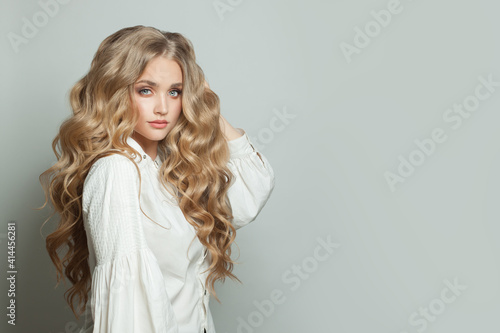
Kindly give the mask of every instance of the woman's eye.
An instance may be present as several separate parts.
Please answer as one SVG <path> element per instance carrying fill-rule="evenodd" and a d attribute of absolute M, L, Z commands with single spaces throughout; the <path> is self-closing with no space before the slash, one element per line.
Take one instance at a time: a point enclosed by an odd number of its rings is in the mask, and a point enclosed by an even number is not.
<path fill-rule="evenodd" d="M 168 93 L 173 97 L 176 97 L 180 95 L 181 93 L 181 91 L 179 90 L 173 90 Z"/>
<path fill-rule="evenodd" d="M 142 89 L 138 91 L 140 93 L 138 94 L 144 95 L 148 95 L 152 92 L 150 91 L 152 90 L 146 88 Z"/>

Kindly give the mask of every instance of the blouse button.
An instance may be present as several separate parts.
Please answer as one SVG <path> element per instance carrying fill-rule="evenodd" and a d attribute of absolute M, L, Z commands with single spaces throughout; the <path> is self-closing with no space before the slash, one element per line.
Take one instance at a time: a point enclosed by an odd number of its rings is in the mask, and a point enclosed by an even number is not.
<path fill-rule="evenodd" d="M 146 155 L 143 155 L 143 158 L 146 159 Z"/>

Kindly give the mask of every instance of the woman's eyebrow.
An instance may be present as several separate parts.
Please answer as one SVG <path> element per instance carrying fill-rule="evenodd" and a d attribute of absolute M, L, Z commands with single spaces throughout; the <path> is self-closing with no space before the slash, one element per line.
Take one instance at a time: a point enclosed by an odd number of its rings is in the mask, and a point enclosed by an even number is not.
<path fill-rule="evenodd" d="M 156 87 L 158 86 L 158 84 L 152 81 L 148 80 L 139 80 L 141 81 L 137 81 L 136 84 L 142 83 L 146 83 L 151 86 Z M 172 88 L 181 87 L 182 85 L 182 83 L 178 82 L 179 83 L 174 83 L 169 87 Z"/>

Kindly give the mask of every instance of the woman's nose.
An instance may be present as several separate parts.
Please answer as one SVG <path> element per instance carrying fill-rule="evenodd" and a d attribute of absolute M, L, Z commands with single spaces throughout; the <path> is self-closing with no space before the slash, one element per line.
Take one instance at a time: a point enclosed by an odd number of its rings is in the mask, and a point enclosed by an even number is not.
<path fill-rule="evenodd" d="M 155 111 L 157 113 L 164 114 L 168 113 L 168 104 L 167 97 L 165 96 L 160 96 L 156 106 Z"/>

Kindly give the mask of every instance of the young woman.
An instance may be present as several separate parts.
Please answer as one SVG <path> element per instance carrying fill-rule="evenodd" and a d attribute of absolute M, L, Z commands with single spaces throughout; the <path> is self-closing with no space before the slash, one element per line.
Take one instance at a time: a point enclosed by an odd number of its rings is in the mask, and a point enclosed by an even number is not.
<path fill-rule="evenodd" d="M 120 30 L 105 39 L 98 48 L 89 71 L 71 90 L 70 97 L 73 115 L 64 121 L 52 145 L 58 161 L 40 176 L 47 203 L 49 198 L 60 218 L 58 228 L 46 238 L 47 251 L 56 267 L 58 284 L 66 276 L 73 285 L 66 292 L 66 299 L 77 318 L 86 310 L 85 324 L 79 332 L 142 332 L 201 332 L 214 333 L 215 329 L 209 307 L 210 293 L 219 301 L 214 290 L 214 283 L 227 277 L 240 281 L 232 272 L 231 245 L 238 229 L 254 220 L 270 197 L 274 187 L 274 171 L 265 156 L 256 150 L 243 129 L 234 129 L 220 114 L 219 98 L 206 83 L 203 71 L 197 64 L 191 42 L 180 34 L 161 31 L 151 27 L 137 26 Z M 67 254 L 61 259 L 57 251 L 67 246 Z M 73 303 L 77 297 L 79 308 L 76 313 Z"/>

